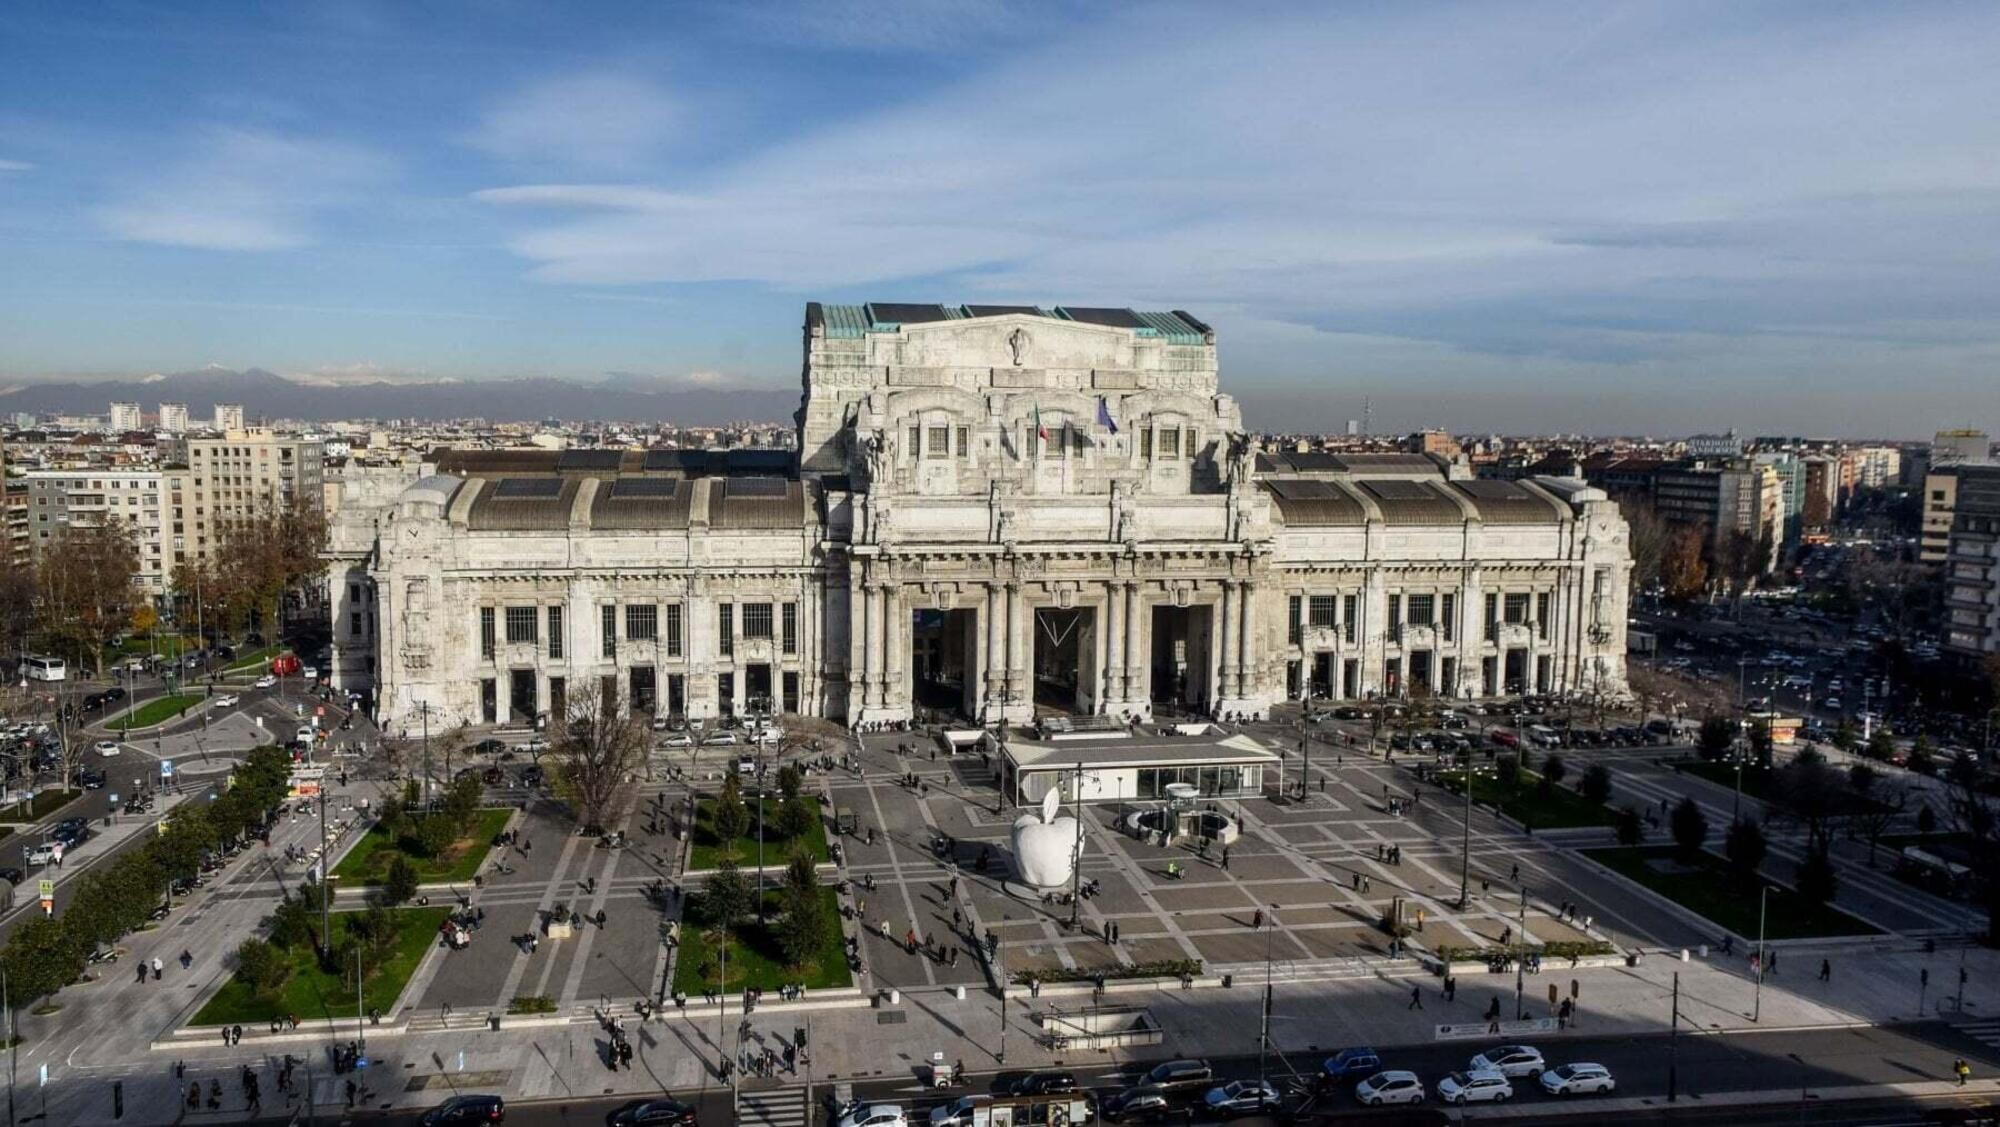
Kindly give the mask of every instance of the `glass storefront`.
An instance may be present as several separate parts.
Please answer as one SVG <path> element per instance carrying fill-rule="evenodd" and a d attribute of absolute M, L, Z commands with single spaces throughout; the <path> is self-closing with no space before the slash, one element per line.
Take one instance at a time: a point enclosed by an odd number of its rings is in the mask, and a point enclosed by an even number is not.
<path fill-rule="evenodd" d="M 1230 796 L 1259 793 L 1261 786 L 1261 766 L 1203 765 L 1182 767 L 1139 768 L 1137 772 L 1137 796 L 1141 798 L 1165 798 L 1168 785 L 1184 783 L 1196 786 L 1202 796 Z"/>

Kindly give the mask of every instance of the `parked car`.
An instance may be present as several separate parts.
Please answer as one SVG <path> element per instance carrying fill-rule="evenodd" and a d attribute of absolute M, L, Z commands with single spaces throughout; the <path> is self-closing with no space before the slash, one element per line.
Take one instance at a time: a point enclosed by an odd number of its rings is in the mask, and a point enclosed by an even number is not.
<path fill-rule="evenodd" d="M 506 1111 L 503 1099 L 497 1095 L 460 1095 L 451 1097 L 425 1113 L 419 1121 L 422 1127 L 458 1127 L 464 1125 L 502 1122 Z"/>
<path fill-rule="evenodd" d="M 240 697 L 235 694 L 224 693 L 210 699 L 213 708 L 227 708 L 237 706 L 240 702 Z"/>
<path fill-rule="evenodd" d="M 1211 1089 L 1203 1101 L 1210 1113 L 1224 1116 L 1254 1114 L 1279 1106 L 1282 1098 L 1275 1085 L 1263 1080 L 1239 1080 Z"/>
<path fill-rule="evenodd" d="M 928 1121 L 932 1127 L 973 1127 L 979 1110 L 992 1103 L 992 1097 L 984 1095 L 969 1095 L 960 1098 L 947 1105 L 934 1108 L 930 1113 Z"/>
<path fill-rule="evenodd" d="M 1426 1095 L 1424 1086 L 1416 1074 L 1406 1070 L 1386 1070 L 1367 1077 L 1358 1084 L 1355 1091 L 1356 1099 L 1365 1106 L 1421 1103 Z"/>
<path fill-rule="evenodd" d="M 1034 1096 L 1067 1093 L 1076 1091 L 1078 1086 L 1075 1074 L 1065 1071 L 1047 1071 L 1034 1073 L 1015 1082 L 1012 1086 L 1012 1094 L 1019 1096 Z"/>
<path fill-rule="evenodd" d="M 93 750 L 102 757 L 114 757 L 119 755 L 122 749 L 120 744 L 111 740 L 98 740 L 93 745 Z"/>
<path fill-rule="evenodd" d="M 1523 1077 L 1536 1078 L 1546 1069 L 1544 1058 L 1538 1049 L 1523 1045 L 1502 1045 L 1473 1056 L 1468 1070 L 1474 1072 L 1491 1070 L 1497 1071 L 1510 1078 Z"/>
<path fill-rule="evenodd" d="M 278 679 L 275 675 L 269 674 L 264 674 L 256 679 L 254 683 L 254 687 L 260 689 L 266 689 L 274 687 L 278 684 Z"/>
<path fill-rule="evenodd" d="M 697 1123 L 696 1108 L 671 1098 L 656 1098 L 647 1100 L 634 1101 L 612 1111 L 606 1118 L 607 1127 L 693 1127 Z"/>
<path fill-rule="evenodd" d="M 312 665 L 303 665 L 299 671 L 301 676 L 308 680 L 316 680 L 318 677 L 318 670 L 316 666 Z"/>
<path fill-rule="evenodd" d="M 1166 1089 L 1153 1085 L 1140 1085 L 1120 1091 L 1105 1099 L 1100 1105 L 1100 1114 L 1106 1120 L 1112 1122 L 1161 1122 L 1174 1112 L 1177 1103 Z"/>
<path fill-rule="evenodd" d="M 49 831 L 51 837 L 67 846 L 73 846 L 87 840 L 90 835 L 87 819 L 80 817 L 70 817 L 59 822 Z"/>
<path fill-rule="evenodd" d="M 702 741 L 703 746 L 726 746 L 735 745 L 738 741 L 735 733 L 728 731 L 718 731 L 705 736 Z"/>
<path fill-rule="evenodd" d="M 1165 1062 L 1155 1067 L 1147 1075 L 1144 1084 L 1161 1088 L 1174 1094 L 1191 1094 L 1205 1091 L 1212 1086 L 1213 1072 L 1206 1060 L 1184 1059 Z"/>
<path fill-rule="evenodd" d="M 473 746 L 472 751 L 477 754 L 498 754 L 508 749 L 505 742 L 496 738 L 488 738 L 480 741 Z"/>
<path fill-rule="evenodd" d="M 1328 1082 L 1341 1083 L 1358 1076 L 1368 1076 L 1381 1070 L 1382 1064 L 1380 1057 L 1372 1048 L 1354 1047 L 1340 1050 L 1323 1061 L 1321 1075 Z"/>
<path fill-rule="evenodd" d="M 907 1113 L 899 1106 L 891 1104 L 878 1104 L 855 1109 L 842 1117 L 836 1127 L 909 1127 Z"/>
<path fill-rule="evenodd" d="M 57 860 L 63 852 L 63 845 L 58 842 L 51 841 L 33 844 L 24 849 L 24 863 L 30 866 L 45 866 Z"/>
<path fill-rule="evenodd" d="M 1616 1081 L 1604 1065 L 1574 1061 L 1543 1072 L 1540 1078 L 1541 1087 L 1551 1095 L 1567 1095 L 1615 1091 Z"/>
<path fill-rule="evenodd" d="M 13 885 L 19 885 L 25 878 L 25 873 L 19 868 L 9 866 L 0 868 L 0 879 L 4 879 Z"/>
<path fill-rule="evenodd" d="M 1437 1091 L 1440 1099 L 1449 1104 L 1464 1104 L 1474 1102 L 1500 1102 L 1512 1096 L 1511 1084 L 1505 1075 L 1495 1069 L 1479 1069 L 1468 1072 L 1452 1072 L 1437 1083 Z"/>

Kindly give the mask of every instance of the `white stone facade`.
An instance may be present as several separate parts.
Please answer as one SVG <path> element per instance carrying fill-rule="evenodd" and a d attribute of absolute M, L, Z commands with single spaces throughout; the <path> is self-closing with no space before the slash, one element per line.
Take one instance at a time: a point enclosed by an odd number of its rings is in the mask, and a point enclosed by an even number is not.
<path fill-rule="evenodd" d="M 856 722 L 906 720 L 927 706 L 984 721 L 1028 719 L 1038 707 L 1127 717 L 1174 711 L 1258 715 L 1289 695 L 1622 693 L 1629 551 L 1615 505 L 1576 479 L 1472 482 L 1439 457 L 1256 456 L 1232 398 L 1218 391 L 1214 333 L 1190 315 L 1119 310 L 809 305 L 797 460 L 731 453 L 466 451 L 405 491 L 342 556 L 368 572 L 379 714 L 407 724 L 420 708 L 475 722 L 522 722 L 560 709 L 569 692 L 613 683 L 629 702 L 700 717 L 753 703 Z"/>

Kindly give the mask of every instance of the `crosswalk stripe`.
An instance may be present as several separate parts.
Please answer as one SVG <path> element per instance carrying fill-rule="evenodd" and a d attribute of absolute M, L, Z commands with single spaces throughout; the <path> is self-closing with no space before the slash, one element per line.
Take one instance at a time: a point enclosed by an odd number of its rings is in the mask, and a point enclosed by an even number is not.
<path fill-rule="evenodd" d="M 760 1093 L 743 1092 L 738 1098 L 738 1123 L 750 1127 L 800 1127 L 808 1121 L 805 1094 L 802 1089 L 790 1088 Z"/>

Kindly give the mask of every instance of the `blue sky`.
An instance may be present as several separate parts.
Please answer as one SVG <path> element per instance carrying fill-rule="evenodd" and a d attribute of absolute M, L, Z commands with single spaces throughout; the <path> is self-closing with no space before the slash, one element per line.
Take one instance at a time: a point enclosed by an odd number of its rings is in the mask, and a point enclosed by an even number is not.
<path fill-rule="evenodd" d="M 1664 432 L 1735 425 L 1744 430 L 1917 436 L 1946 425 L 2000 425 L 2000 67 L 2000 5 L 1703 3 L 1159 5 L 821 0 L 816 3 L 10 4 L 0 8 L 0 378 L 131 375 L 217 364 L 336 379 L 634 374 L 701 385 L 792 386 L 804 300 L 918 299 L 1187 307 L 1218 327 L 1227 379 L 1259 425 L 1339 425 L 1369 395 L 1386 427 Z"/>

